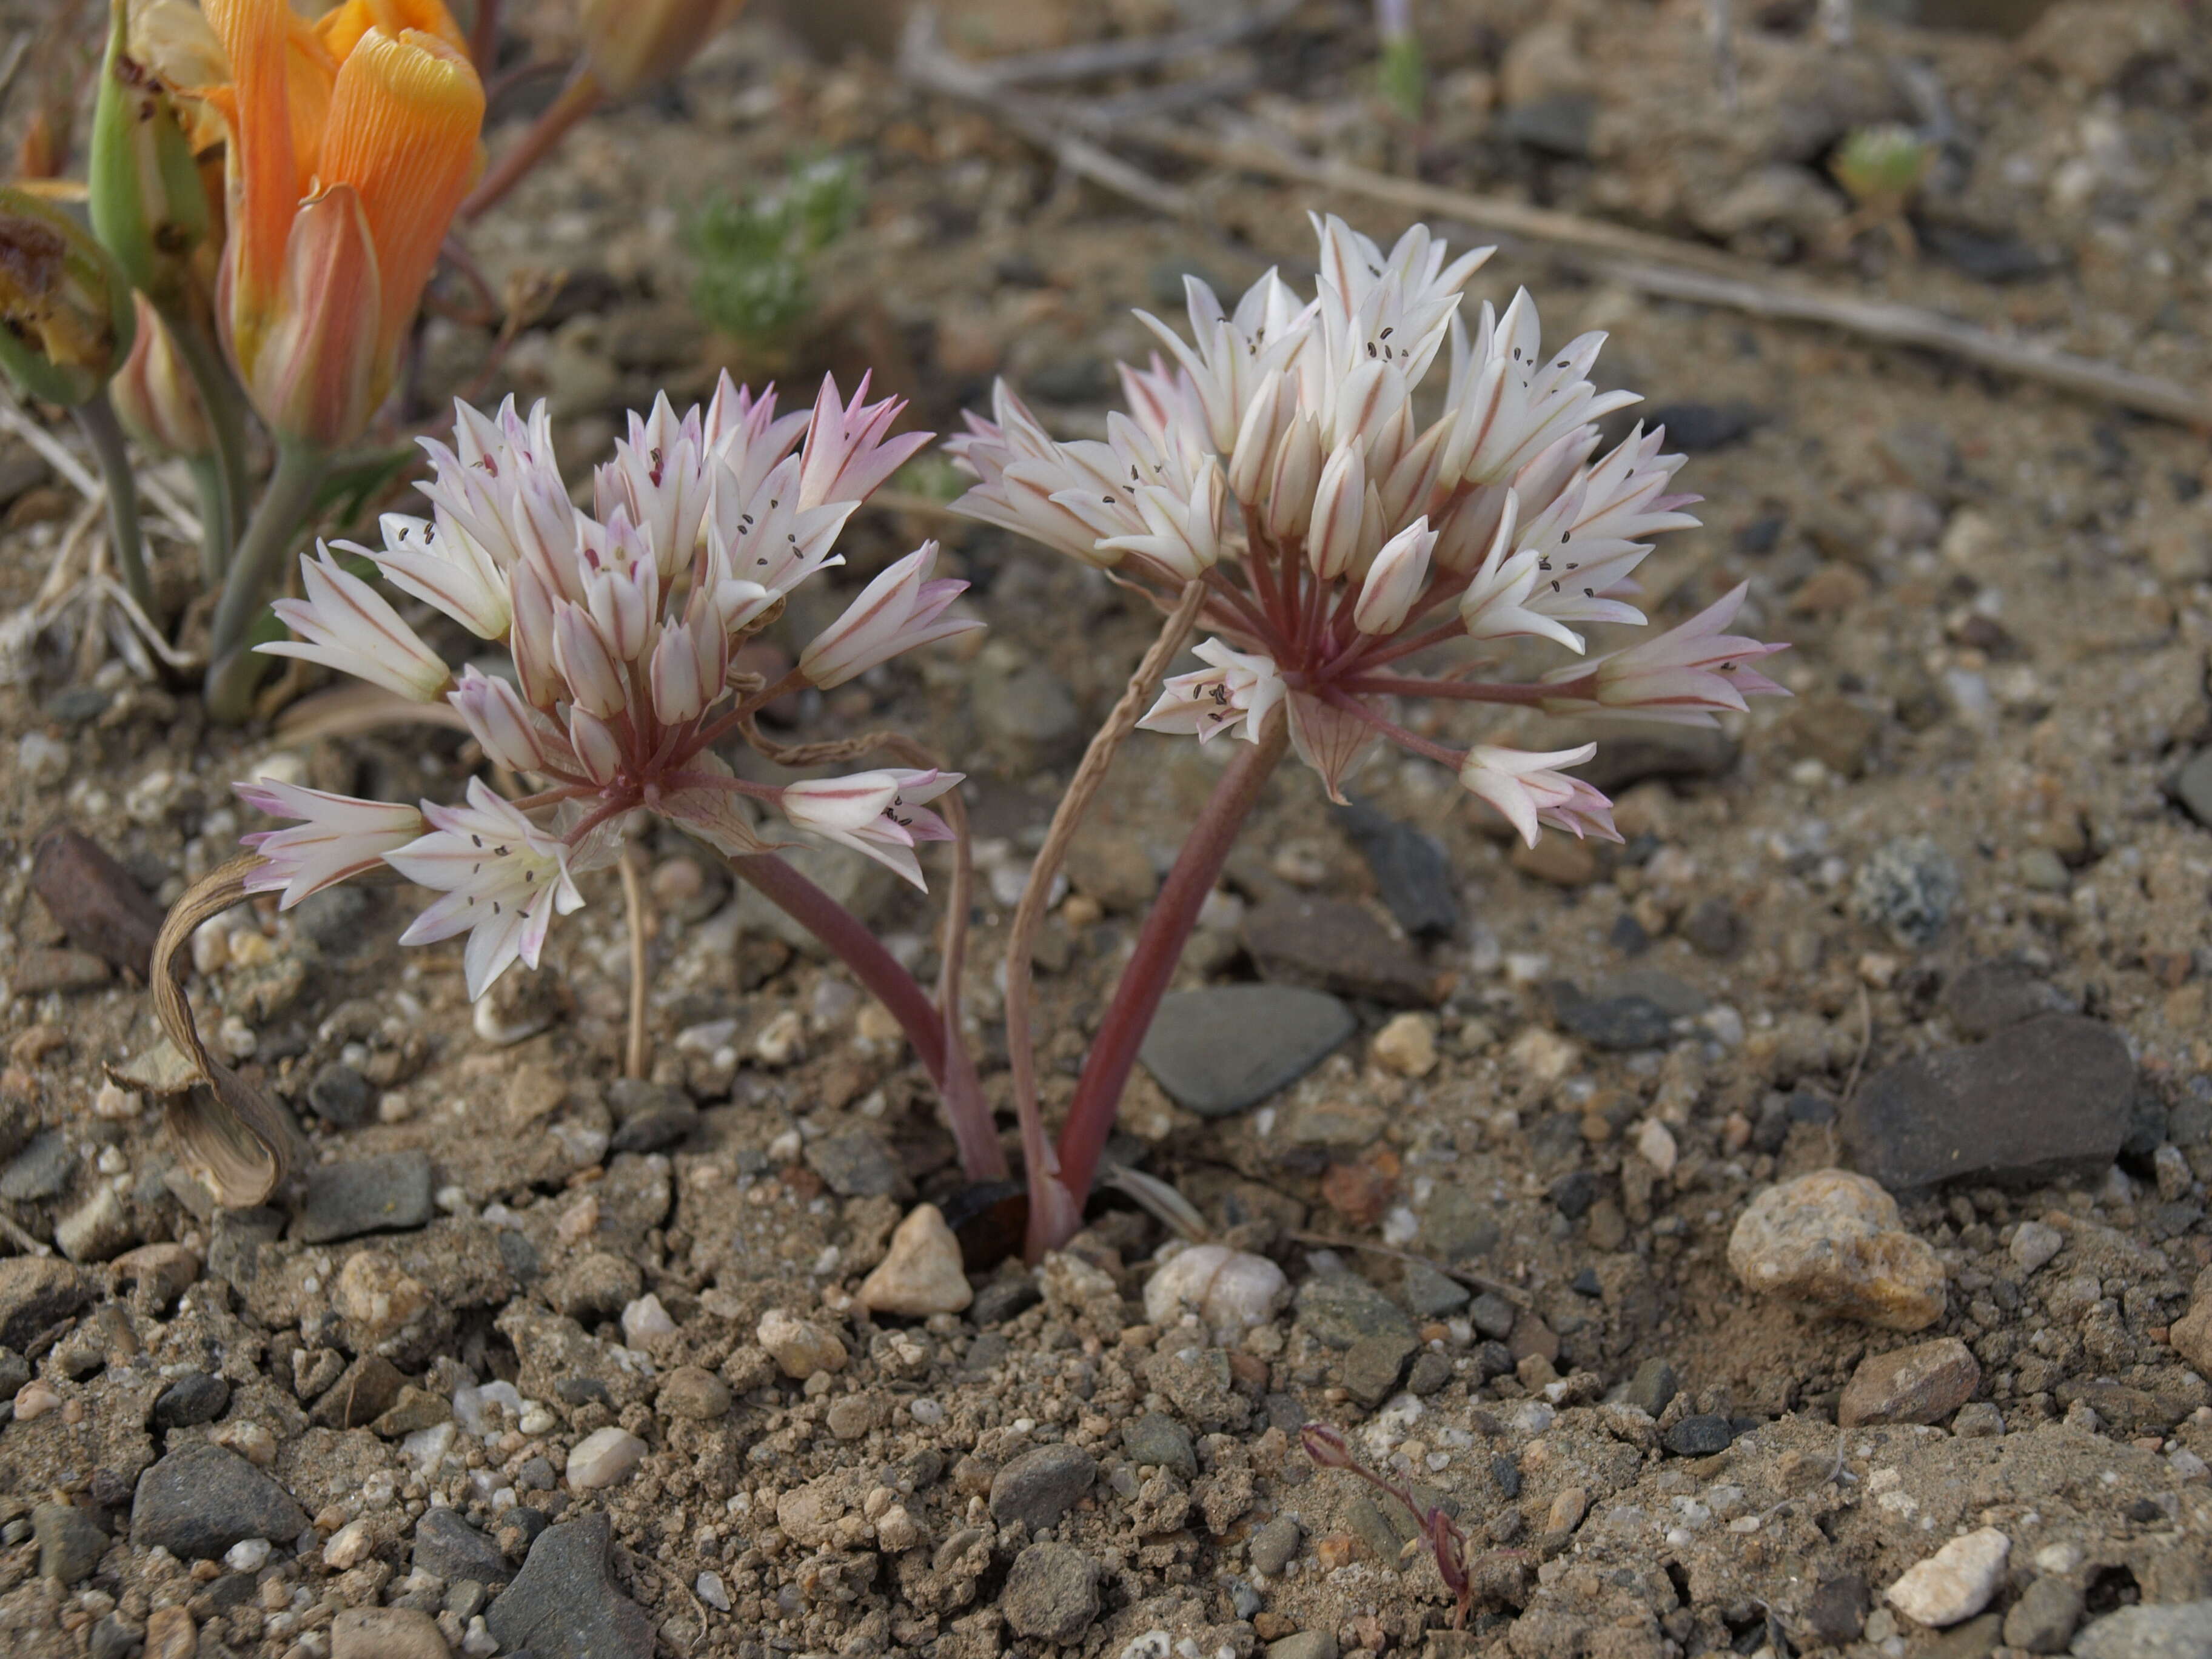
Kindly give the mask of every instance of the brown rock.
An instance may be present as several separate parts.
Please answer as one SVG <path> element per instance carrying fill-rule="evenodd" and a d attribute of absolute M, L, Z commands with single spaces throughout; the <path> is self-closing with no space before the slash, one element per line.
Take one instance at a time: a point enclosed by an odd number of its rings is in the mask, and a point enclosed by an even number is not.
<path fill-rule="evenodd" d="M 72 944 L 145 981 L 149 975 L 151 956 L 163 919 L 163 911 L 125 867 L 90 838 L 64 824 L 42 835 L 34 850 L 31 884 Z"/>
<path fill-rule="evenodd" d="M 2172 1324 L 2167 1335 L 2170 1346 L 2202 1374 L 2212 1375 L 2212 1268 L 2207 1268 L 2199 1277 L 2191 1307 L 2183 1317 Z"/>
<path fill-rule="evenodd" d="M 1589 884 L 1598 874 L 1596 854 L 1588 842 L 1555 833 L 1544 834 L 1534 847 L 1516 843 L 1510 858 L 1514 869 L 1564 889 Z"/>
<path fill-rule="evenodd" d="M 1244 920 L 1242 939 L 1266 978 L 1399 1006 L 1431 1006 L 1441 1001 L 1452 988 L 1453 975 L 1431 969 L 1408 944 L 1393 935 L 1382 921 L 1357 903 L 1284 895 L 1256 906 Z"/>
<path fill-rule="evenodd" d="M 1980 1380 L 1980 1366 L 1971 1352 L 1956 1338 L 1945 1338 L 1869 1358 L 1862 1363 L 1842 1393 L 1837 1420 L 1842 1427 L 1903 1423 L 1932 1425 L 1942 1420 L 1971 1398 Z"/>

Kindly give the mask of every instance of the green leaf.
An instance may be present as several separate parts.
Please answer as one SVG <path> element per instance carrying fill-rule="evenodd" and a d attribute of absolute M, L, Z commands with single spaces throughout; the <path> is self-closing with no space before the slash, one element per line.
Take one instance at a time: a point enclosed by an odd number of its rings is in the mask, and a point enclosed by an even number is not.
<path fill-rule="evenodd" d="M 701 203 L 684 226 L 684 240 L 697 267 L 692 290 L 694 307 L 708 323 L 738 339 L 768 343 L 787 337 L 810 314 L 815 304 L 809 262 L 848 229 L 859 216 L 864 198 L 857 165 L 848 158 L 830 156 L 794 162 L 781 190 L 739 201 L 726 198 Z"/>

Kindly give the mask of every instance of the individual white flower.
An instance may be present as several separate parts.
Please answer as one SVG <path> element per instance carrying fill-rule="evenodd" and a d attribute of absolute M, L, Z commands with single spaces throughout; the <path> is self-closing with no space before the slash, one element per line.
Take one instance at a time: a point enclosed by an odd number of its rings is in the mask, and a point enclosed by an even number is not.
<path fill-rule="evenodd" d="M 1590 785 L 1558 769 L 1585 763 L 1595 755 L 1595 743 L 1559 751 L 1533 752 L 1492 745 L 1476 745 L 1468 752 L 1459 774 L 1463 787 L 1497 808 L 1531 848 L 1538 839 L 1540 823 L 1548 823 L 1583 837 L 1589 833 L 1618 842 L 1610 817 L 1610 802 Z"/>
<path fill-rule="evenodd" d="M 1425 517 L 1407 526 L 1382 547 L 1365 576 L 1353 612 L 1354 627 L 1362 633 L 1370 635 L 1393 634 L 1403 627 L 1427 586 L 1431 557 L 1437 538 Z"/>
<path fill-rule="evenodd" d="M 1196 735 L 1202 744 L 1218 734 L 1242 730 L 1247 740 L 1256 744 L 1268 713 L 1282 700 L 1285 689 L 1273 661 L 1263 656 L 1237 653 L 1218 639 L 1208 639 L 1195 648 L 1194 654 L 1212 666 L 1166 679 L 1158 702 L 1137 725 L 1155 732 Z"/>
<path fill-rule="evenodd" d="M 541 830 L 478 780 L 469 781 L 466 806 L 444 807 L 425 803 L 421 811 L 431 831 L 385 854 L 385 861 L 409 880 L 443 893 L 400 937 L 404 946 L 436 942 L 465 932 L 470 935 L 463 955 L 467 995 L 475 1000 L 516 960 L 537 967 L 552 915 L 571 914 L 584 902 L 569 876 L 568 849 L 560 838 Z"/>
<path fill-rule="evenodd" d="M 290 828 L 252 832 L 241 837 L 242 843 L 259 854 L 264 861 L 244 879 L 247 892 L 280 892 L 279 909 L 289 908 L 313 893 L 382 864 L 386 854 L 415 840 L 422 831 L 423 817 L 415 807 L 340 795 L 265 779 L 233 786 L 239 799 L 270 817 L 300 820 Z"/>
<path fill-rule="evenodd" d="M 427 602 L 485 641 L 503 639 L 511 624 L 511 606 L 506 578 L 490 555 L 451 514 L 441 508 L 431 520 L 394 513 L 380 516 L 381 550 L 344 542 L 337 544 L 340 550 L 368 557 L 392 586 Z"/>
<path fill-rule="evenodd" d="M 573 703 L 603 719 L 621 714 L 628 705 L 627 680 L 621 660 L 590 613 L 579 605 L 565 603 L 555 606 L 551 632 L 552 658 Z"/>
<path fill-rule="evenodd" d="M 647 416 L 629 412 L 628 436 L 617 441 L 615 459 L 594 470 L 594 514 L 605 522 L 619 511 L 639 529 L 641 542 L 655 556 L 659 578 L 665 583 L 690 564 L 710 495 L 712 458 L 703 433 L 701 412 L 696 406 L 679 417 L 665 392 L 659 392 Z"/>
<path fill-rule="evenodd" d="M 1598 394 L 1586 375 L 1606 337 L 1600 331 L 1582 335 L 1549 360 L 1541 352 L 1536 307 L 1525 289 L 1519 291 L 1501 317 L 1485 301 L 1478 335 L 1470 350 L 1463 327 L 1453 319 L 1453 359 L 1445 400 L 1457 422 L 1443 466 L 1447 476 L 1478 483 L 1498 483 L 1564 434 L 1638 399 L 1630 392 Z"/>
<path fill-rule="evenodd" d="M 889 769 L 843 777 L 799 782 L 781 789 L 777 807 L 793 824 L 848 846 L 887 866 L 919 889 L 926 886 L 914 848 L 923 842 L 951 840 L 951 830 L 924 805 L 957 787 L 964 775 L 935 770 Z"/>
<path fill-rule="evenodd" d="M 1715 604 L 1666 634 L 1618 653 L 1545 676 L 1548 685 L 1589 680 L 1589 691 L 1567 691 L 1545 698 L 1543 708 L 1555 713 L 1608 712 L 1671 723 L 1711 725 L 1716 713 L 1746 710 L 1748 696 L 1790 694 L 1752 665 L 1788 647 L 1723 633 L 1747 597 L 1748 584 L 1740 584 Z"/>
<path fill-rule="evenodd" d="M 849 405 L 842 403 L 834 377 L 825 376 L 807 433 L 796 505 L 808 507 L 860 501 L 875 491 L 934 435 L 926 432 L 890 436 L 890 428 L 905 406 L 902 399 L 887 398 L 873 405 L 865 404 L 870 377 L 864 374 Z"/>
<path fill-rule="evenodd" d="M 890 567 L 868 585 L 837 621 L 811 641 L 800 656 L 798 670 L 813 684 L 824 690 L 841 684 L 895 655 L 984 626 L 978 618 L 945 615 L 947 607 L 968 586 L 963 580 L 928 579 L 939 549 L 933 540 Z"/>
<path fill-rule="evenodd" d="M 526 702 L 510 682 L 466 665 L 447 698 L 492 763 L 516 772 L 574 771 L 577 763 L 561 729 L 546 714 Z"/>
<path fill-rule="evenodd" d="M 1529 636 L 1549 637 L 1579 654 L 1585 649 L 1583 637 L 1528 602 L 1542 574 L 1542 560 L 1536 550 L 1517 545 L 1517 501 L 1510 489 L 1488 554 L 1462 595 L 1458 610 L 1469 638 L 1478 640 Z"/>
<path fill-rule="evenodd" d="M 297 637 L 263 643 L 255 648 L 261 653 L 319 663 L 383 687 L 414 702 L 431 702 L 442 696 L 453 679 L 448 667 L 368 583 L 343 569 L 325 544 L 318 543 L 318 557 L 301 559 L 305 599 L 280 599 L 271 607 Z"/>

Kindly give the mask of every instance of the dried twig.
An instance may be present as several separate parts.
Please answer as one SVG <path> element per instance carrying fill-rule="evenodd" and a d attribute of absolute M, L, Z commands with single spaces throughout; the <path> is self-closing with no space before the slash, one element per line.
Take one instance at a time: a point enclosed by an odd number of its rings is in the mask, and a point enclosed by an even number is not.
<path fill-rule="evenodd" d="M 1005 962 L 1005 1016 L 1009 1066 L 1024 1137 L 1025 1168 L 1033 1200 L 1048 1178 L 1057 1184 L 1057 1166 L 1045 1135 L 1036 1096 L 1035 1055 L 1030 1033 L 1034 942 L 1060 865 L 1123 740 L 1153 700 L 1166 669 L 1188 638 L 1209 592 L 1204 580 L 1191 580 L 1085 752 L 1078 771 L 1055 810 L 1044 842 L 1035 859 L 1009 929 Z"/>
<path fill-rule="evenodd" d="M 1067 130 L 1047 100 L 1012 91 L 994 72 L 966 63 L 945 50 L 939 41 L 933 14 L 926 7 L 917 7 L 909 17 L 900 52 L 900 71 L 908 80 L 925 89 L 963 100 L 989 111 L 1039 147 L 1051 152 L 1064 168 L 1158 212 L 1180 218 L 1192 206 L 1187 193 L 1153 177 L 1091 140 Z"/>
<path fill-rule="evenodd" d="M 647 1074 L 646 1054 L 647 915 L 642 880 L 639 872 L 639 856 L 635 843 L 625 842 L 618 861 L 627 920 L 630 982 L 628 1004 L 628 1030 L 624 1075 L 629 1079 L 643 1079 Z"/>
<path fill-rule="evenodd" d="M 2171 380 L 2004 336 L 1920 307 L 1827 291 L 1777 278 L 1765 269 L 1712 249 L 1571 215 L 1429 184 L 1252 143 L 1224 143 L 1182 130 L 1145 124 L 1131 134 L 1148 145 L 1212 164 L 1304 183 L 1412 210 L 1450 216 L 1484 230 L 1499 232 L 1593 258 L 1581 261 L 1596 275 L 1654 295 L 1733 309 L 1778 320 L 1810 322 L 1884 343 L 1919 348 L 2182 424 L 2212 428 L 2212 397 Z"/>
<path fill-rule="evenodd" d="M 1534 1305 L 1526 1294 L 1512 1285 L 1421 1255 L 1367 1240 L 1306 1231 L 1290 1231 L 1285 1236 L 1297 1243 L 1328 1249 L 1359 1250 L 1423 1266 L 1466 1285 L 1497 1295 L 1524 1310 Z"/>
<path fill-rule="evenodd" d="M 1001 87 L 1083 79 L 1160 66 L 1230 46 L 1261 33 L 1291 17 L 1303 0 L 1268 0 L 1224 21 L 1162 35 L 1123 39 L 999 58 L 981 67 Z"/>

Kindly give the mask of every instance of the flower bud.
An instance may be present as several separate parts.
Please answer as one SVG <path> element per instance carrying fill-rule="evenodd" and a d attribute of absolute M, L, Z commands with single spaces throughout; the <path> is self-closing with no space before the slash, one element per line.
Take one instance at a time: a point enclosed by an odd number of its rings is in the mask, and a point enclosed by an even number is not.
<path fill-rule="evenodd" d="M 19 189 L 0 187 L 0 365 L 29 395 L 71 408 L 87 402 L 106 386 L 130 352 L 136 328 L 127 280 L 100 244 L 64 210 Z"/>
<path fill-rule="evenodd" d="M 1390 635 L 1403 626 L 1425 586 L 1436 536 L 1424 516 L 1384 544 L 1367 574 L 1354 610 L 1354 627 L 1369 635 Z"/>
<path fill-rule="evenodd" d="M 378 362 L 376 319 L 380 304 L 378 261 L 357 191 L 342 184 L 301 204 L 289 232 L 276 305 L 250 361 L 240 354 L 247 392 L 255 408 L 280 439 L 319 449 L 333 448 L 358 436 L 374 409 Z"/>
<path fill-rule="evenodd" d="M 609 95 L 619 97 L 676 74 L 742 7 L 744 0 L 583 0 L 580 19 L 585 57 L 594 77 Z"/>
<path fill-rule="evenodd" d="M 143 293 L 134 295 L 137 334 L 130 356 L 109 388 L 117 414 L 132 436 L 149 449 L 162 454 L 200 459 L 213 453 L 214 439 L 198 392 L 178 354 L 167 328 Z"/>
<path fill-rule="evenodd" d="M 164 306 L 178 302 L 193 288 L 193 253 L 209 236 L 212 219 L 207 193 L 179 115 L 161 80 L 129 51 L 126 0 L 113 0 L 110 33 L 93 118 L 87 199 L 93 227 L 134 287 Z"/>

